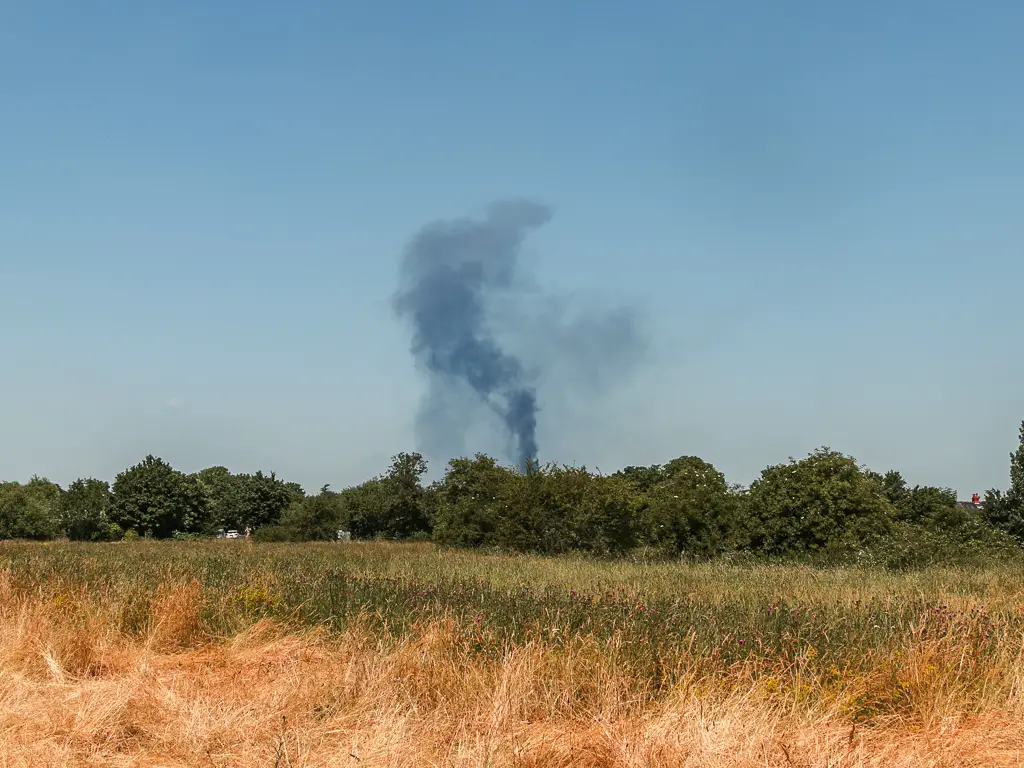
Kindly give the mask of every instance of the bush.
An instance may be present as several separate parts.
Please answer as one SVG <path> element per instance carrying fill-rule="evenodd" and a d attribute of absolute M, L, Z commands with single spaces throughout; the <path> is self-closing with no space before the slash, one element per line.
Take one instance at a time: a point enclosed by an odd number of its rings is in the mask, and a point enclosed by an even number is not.
<path fill-rule="evenodd" d="M 694 558 L 706 558 L 720 554 L 736 545 L 738 497 L 730 491 L 724 475 L 712 465 L 696 457 L 686 456 L 674 460 L 663 467 L 658 467 L 655 479 L 649 483 L 645 494 L 643 536 L 646 542 L 670 556 L 678 556 L 684 553 Z"/>
<path fill-rule="evenodd" d="M 850 457 L 822 447 L 804 459 L 766 468 L 752 485 L 743 505 L 747 528 L 748 547 L 768 555 L 788 555 L 827 552 L 829 557 L 855 552 L 878 542 L 893 531 L 893 508 L 875 480 Z"/>
<path fill-rule="evenodd" d="M 16 482 L 0 483 L 0 539 L 20 539 L 45 540 L 54 538 L 60 534 L 60 517 L 59 512 L 62 492 L 59 486 L 41 478 L 34 478 L 25 485 Z"/>
<path fill-rule="evenodd" d="M 110 539 L 111 531 L 109 517 L 111 497 L 109 484 L 105 481 L 94 479 L 78 479 L 70 485 L 61 500 L 61 507 L 64 529 L 69 539 L 80 541 L 101 541 Z M 121 538 L 121 528 L 117 526 L 115 539 Z"/>

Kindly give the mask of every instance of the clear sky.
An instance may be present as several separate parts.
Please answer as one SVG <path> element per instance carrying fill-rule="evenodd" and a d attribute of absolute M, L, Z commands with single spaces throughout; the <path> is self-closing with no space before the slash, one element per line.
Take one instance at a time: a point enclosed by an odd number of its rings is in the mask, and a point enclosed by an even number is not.
<path fill-rule="evenodd" d="M 763 467 L 827 444 L 877 469 L 901 468 L 910 482 L 954 486 L 962 495 L 1007 484 L 1008 460 L 1024 410 L 1024 332 L 1018 304 L 1024 280 L 1024 2 L 860 2 L 540 2 L 252 1 L 0 1 L 0 478 L 108 478 L 152 452 L 186 472 L 221 463 L 236 471 L 273 470 L 308 487 L 348 485 L 384 470 L 392 453 L 416 448 L 413 427 L 424 384 L 409 353 L 409 333 L 390 309 L 402 249 L 429 220 L 475 214 L 496 198 L 525 197 L 552 207 L 553 219 L 526 242 L 539 282 L 599 306 L 628 304 L 641 310 L 649 353 L 628 379 L 597 397 L 542 391 L 538 435 L 542 458 L 611 470 L 693 454 L 715 463 L 733 481 L 749 483 Z"/>

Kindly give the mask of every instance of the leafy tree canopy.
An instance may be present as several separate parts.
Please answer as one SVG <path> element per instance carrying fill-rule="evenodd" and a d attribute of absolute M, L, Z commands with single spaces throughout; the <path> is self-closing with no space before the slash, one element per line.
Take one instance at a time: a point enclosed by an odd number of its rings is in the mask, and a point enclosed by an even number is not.
<path fill-rule="evenodd" d="M 855 547 L 868 545 L 892 530 L 893 507 L 874 478 L 861 468 L 853 458 L 827 448 L 821 448 L 804 459 L 768 467 L 752 485 L 747 496 L 750 546 L 771 555 L 815 552 L 830 546 Z"/>
<path fill-rule="evenodd" d="M 110 519 L 126 531 L 130 530 L 142 536 L 157 538 L 169 538 L 176 533 L 193 533 L 201 531 L 207 523 L 206 493 L 200 481 L 174 469 L 162 459 L 149 455 L 140 463 L 119 474 L 113 484 L 113 495 L 109 515 Z"/>

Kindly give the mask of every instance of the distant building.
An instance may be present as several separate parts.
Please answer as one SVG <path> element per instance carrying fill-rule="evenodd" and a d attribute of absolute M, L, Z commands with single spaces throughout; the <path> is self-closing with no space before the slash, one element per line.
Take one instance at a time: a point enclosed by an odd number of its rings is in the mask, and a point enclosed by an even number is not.
<path fill-rule="evenodd" d="M 971 501 L 958 501 L 958 504 L 961 508 L 973 510 L 980 510 L 984 508 L 984 504 L 979 493 L 973 493 Z"/>

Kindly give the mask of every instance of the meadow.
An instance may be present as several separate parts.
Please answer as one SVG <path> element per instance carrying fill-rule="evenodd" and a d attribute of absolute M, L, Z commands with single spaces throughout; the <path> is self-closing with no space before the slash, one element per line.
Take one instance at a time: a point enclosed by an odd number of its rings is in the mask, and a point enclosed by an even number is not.
<path fill-rule="evenodd" d="M 12 543 L 0 545 L 0 755 L 4 766 L 94 765 L 173 766 L 909 766 L 1018 765 L 1024 745 L 1024 578 L 1024 566 L 895 572 L 738 563 L 657 563 L 491 555 L 406 543 L 259 544 L 247 541 L 140 542 L 112 544 Z"/>

